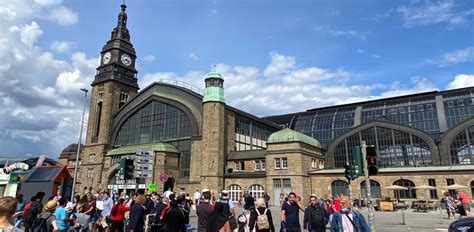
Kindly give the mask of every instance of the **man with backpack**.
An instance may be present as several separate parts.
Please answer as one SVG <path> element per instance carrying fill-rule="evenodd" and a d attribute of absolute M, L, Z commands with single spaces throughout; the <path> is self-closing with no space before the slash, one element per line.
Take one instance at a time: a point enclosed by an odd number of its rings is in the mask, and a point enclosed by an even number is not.
<path fill-rule="evenodd" d="M 24 223 L 25 228 L 25 232 L 30 232 L 33 225 L 33 224 L 37 218 L 37 217 L 42 211 L 43 206 L 42 201 L 46 193 L 42 192 L 38 192 L 35 196 L 35 200 L 34 202 L 32 201 L 29 207 L 25 207 L 25 213 L 23 221 Z"/>
<path fill-rule="evenodd" d="M 54 214 L 55 210 L 59 205 L 60 204 L 56 201 L 54 200 L 50 200 L 43 208 L 43 212 L 42 213 L 38 215 L 33 224 L 32 228 L 32 232 L 44 232 L 59 231 L 59 227 L 58 227 L 56 218 Z"/>
<path fill-rule="evenodd" d="M 310 202 L 309 206 L 305 209 L 304 216 L 304 224 L 303 226 L 306 231 L 306 229 L 310 232 L 325 232 L 326 230 L 326 223 L 327 225 L 329 219 L 329 215 L 324 209 L 318 202 L 316 196 L 311 196 L 310 198 Z"/>

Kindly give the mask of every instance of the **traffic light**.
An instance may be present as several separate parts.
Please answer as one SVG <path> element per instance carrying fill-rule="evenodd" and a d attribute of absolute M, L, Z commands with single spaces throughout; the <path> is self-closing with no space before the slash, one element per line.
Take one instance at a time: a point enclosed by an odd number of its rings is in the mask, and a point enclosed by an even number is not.
<path fill-rule="evenodd" d="M 352 165 L 344 165 L 345 170 L 344 174 L 345 172 L 345 178 L 349 181 L 354 180 L 353 169 Z"/>
<path fill-rule="evenodd" d="M 378 171 L 377 160 L 377 153 L 375 147 L 371 146 L 373 147 L 366 147 L 367 163 L 367 167 L 369 176 L 372 176 L 377 175 Z"/>
<path fill-rule="evenodd" d="M 132 159 L 124 159 L 124 178 L 127 179 L 132 179 L 134 176 L 134 160 Z"/>
<path fill-rule="evenodd" d="M 361 148 L 360 146 L 356 146 L 352 148 L 353 165 L 353 177 L 354 179 L 358 177 L 359 176 L 364 176 L 363 162 L 361 161 L 363 160 L 362 155 Z"/>

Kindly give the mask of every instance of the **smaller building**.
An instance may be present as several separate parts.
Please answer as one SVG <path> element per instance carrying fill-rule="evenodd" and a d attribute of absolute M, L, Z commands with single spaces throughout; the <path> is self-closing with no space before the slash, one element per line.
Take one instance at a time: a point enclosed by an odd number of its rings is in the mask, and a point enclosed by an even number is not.
<path fill-rule="evenodd" d="M 38 166 L 40 167 L 35 167 L 30 170 L 21 184 L 21 188 L 20 193 L 24 195 L 24 199 L 29 199 L 37 193 L 41 191 L 46 193 L 46 198 L 42 200 L 46 201 L 48 196 L 55 196 L 70 197 L 72 193 L 72 188 L 73 180 L 71 174 L 65 166 Z"/>
<path fill-rule="evenodd" d="M 67 166 L 69 171 L 73 174 L 76 166 L 76 158 L 78 145 L 77 143 L 73 143 L 64 148 L 60 155 L 58 159 L 58 163 L 62 165 L 66 165 Z M 79 179 L 81 173 L 80 172 L 80 168 L 78 168 L 78 172 L 77 174 Z M 82 143 L 79 150 L 82 151 L 84 146 Z M 79 165 L 81 165 L 81 156 L 79 156 Z M 91 157 L 92 159 L 95 157 Z"/>
<path fill-rule="evenodd" d="M 279 196 L 288 194 L 290 192 L 296 192 L 304 199 L 312 193 L 312 189 L 310 185 L 310 178 L 308 170 L 315 170 L 324 168 L 324 157 L 320 142 L 313 138 L 299 132 L 294 131 L 290 129 L 283 129 L 270 135 L 266 143 L 267 149 L 244 151 L 237 151 L 231 152 L 227 160 L 227 172 L 225 176 L 225 185 L 229 192 L 232 200 L 236 201 L 242 198 L 243 193 L 247 192 L 256 199 L 262 197 L 266 191 L 272 198 L 270 204 L 276 205 L 280 205 L 280 200 Z"/>

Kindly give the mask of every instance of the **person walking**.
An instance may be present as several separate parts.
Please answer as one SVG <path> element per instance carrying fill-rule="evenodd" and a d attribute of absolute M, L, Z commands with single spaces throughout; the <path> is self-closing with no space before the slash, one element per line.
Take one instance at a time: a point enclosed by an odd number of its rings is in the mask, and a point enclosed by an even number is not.
<path fill-rule="evenodd" d="M 47 202 L 47 203 L 43 208 L 43 213 L 39 214 L 37 218 L 33 224 L 32 229 L 34 231 L 59 231 L 59 228 L 57 224 L 57 220 L 54 214 L 55 210 L 59 205 L 58 201 L 52 200 L 51 200 Z"/>
<path fill-rule="evenodd" d="M 364 217 L 361 213 L 357 211 L 352 209 L 350 202 L 349 197 L 343 195 L 340 199 L 341 205 L 341 209 L 339 212 L 335 213 L 332 219 L 330 230 L 332 232 L 370 232 L 370 229 Z"/>
<path fill-rule="evenodd" d="M 162 219 L 164 226 L 165 231 L 170 232 L 183 232 L 187 231 L 185 226 L 189 221 L 189 213 L 183 209 L 180 205 L 183 200 L 180 196 L 176 199 L 172 199 L 170 202 L 170 207 L 164 215 Z"/>
<path fill-rule="evenodd" d="M 14 199 L 16 198 L 10 197 L 2 197 L 4 198 L 0 198 L 0 231 L 11 232 L 19 232 L 24 231 L 18 227 L 14 227 L 10 222 L 10 220 L 15 213 L 15 212 L 17 208 L 17 200 Z"/>
<path fill-rule="evenodd" d="M 296 201 L 297 197 L 295 193 L 291 191 L 288 195 L 288 201 L 286 202 L 282 205 L 280 217 L 281 221 L 281 228 L 285 229 L 288 232 L 300 232 L 301 230 L 300 222 L 299 217 L 299 210 L 305 211 L 304 210 L 304 208 Z"/>
<path fill-rule="evenodd" d="M 113 200 L 110 196 L 109 192 L 104 192 L 102 201 L 103 203 L 103 209 L 101 213 L 101 224 L 103 228 L 105 231 L 109 231 L 109 227 L 111 222 L 110 220 L 110 216 L 112 208 L 114 204 Z"/>
<path fill-rule="evenodd" d="M 253 231 L 255 227 L 255 232 L 274 232 L 275 230 L 272 217 L 271 211 L 266 206 L 266 202 L 264 198 L 259 198 L 256 202 L 256 209 L 250 213 L 249 224 L 249 231 Z"/>
<path fill-rule="evenodd" d="M 65 198 L 61 198 L 58 202 L 58 207 L 55 209 L 54 214 L 58 228 L 60 232 L 66 232 L 69 227 L 69 222 L 73 220 L 71 219 L 69 219 L 67 211 L 65 208 L 66 204 L 66 200 Z"/>
<path fill-rule="evenodd" d="M 448 217 L 450 220 L 454 219 L 454 215 L 456 210 L 456 206 L 453 198 L 450 193 L 451 192 L 445 192 L 444 195 L 443 200 L 447 211 Z"/>
<path fill-rule="evenodd" d="M 25 228 L 25 231 L 28 232 L 30 229 L 32 225 L 30 223 L 29 224 L 27 219 L 26 221 L 27 215 L 26 217 L 27 210 L 29 213 L 29 209 L 36 203 L 36 196 L 32 196 L 29 203 L 26 204 L 22 213 L 22 221 Z"/>
<path fill-rule="evenodd" d="M 194 194 L 194 201 L 196 208 L 199 204 L 201 199 L 201 194 L 199 190 L 200 189 L 196 189 L 196 192 Z"/>
<path fill-rule="evenodd" d="M 304 223 L 303 225 L 304 229 L 309 231 L 310 232 L 325 232 L 326 230 L 326 224 L 328 223 L 329 219 L 329 214 L 325 211 L 323 205 L 319 204 L 317 199 L 315 195 L 310 197 L 310 202 L 309 206 L 305 209 L 304 216 Z"/>
<path fill-rule="evenodd" d="M 25 206 L 25 213 L 24 220 L 25 232 L 27 232 L 31 231 L 32 226 L 38 215 L 42 212 L 43 208 L 43 206 L 42 201 L 46 193 L 42 192 L 38 192 L 35 196 L 35 200 L 27 209 Z"/>
<path fill-rule="evenodd" d="M 125 200 L 121 197 L 113 207 L 112 207 L 110 216 L 111 222 L 110 228 L 110 232 L 123 232 L 124 230 L 124 224 L 125 212 L 129 211 L 129 208 L 125 206 Z"/>
<path fill-rule="evenodd" d="M 128 227 L 130 232 L 143 232 L 144 230 L 144 219 L 145 209 L 144 205 L 146 201 L 146 199 L 144 195 L 138 195 L 135 199 L 135 204 L 133 204 L 130 208 L 130 213 Z"/>
<path fill-rule="evenodd" d="M 213 211 L 212 215 L 209 218 L 207 229 L 207 232 L 232 232 L 230 225 L 228 221 L 228 217 L 225 214 L 225 204 L 216 204 Z"/>
<path fill-rule="evenodd" d="M 98 219 L 96 203 L 96 201 L 92 195 L 90 193 L 87 197 L 87 202 L 85 212 L 85 214 L 89 216 L 88 226 L 91 231 L 95 232 L 97 225 L 96 223 Z"/>
<path fill-rule="evenodd" d="M 465 217 L 470 211 L 470 202 L 469 198 L 465 192 L 461 191 L 460 191 L 456 194 L 458 194 L 458 198 L 460 203 L 460 207 L 464 207 L 463 208 L 466 214 Z"/>
<path fill-rule="evenodd" d="M 211 194 L 208 189 L 203 189 L 203 193 L 202 194 L 203 198 L 202 200 L 197 207 L 197 211 L 196 212 L 198 216 L 198 232 L 207 232 L 208 230 L 209 220 L 210 216 L 213 214 L 214 208 L 213 210 L 213 205 L 210 204 Z"/>
<path fill-rule="evenodd" d="M 16 208 L 15 214 L 13 215 L 14 219 L 14 226 L 18 228 L 20 227 L 22 220 L 22 213 L 26 204 L 25 203 L 24 199 L 22 194 L 18 194 L 16 200 L 17 205 Z"/>

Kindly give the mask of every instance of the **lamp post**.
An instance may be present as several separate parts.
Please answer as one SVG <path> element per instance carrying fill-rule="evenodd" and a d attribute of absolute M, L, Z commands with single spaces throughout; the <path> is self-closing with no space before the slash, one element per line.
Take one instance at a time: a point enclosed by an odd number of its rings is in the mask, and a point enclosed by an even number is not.
<path fill-rule="evenodd" d="M 83 125 L 84 121 L 85 108 L 88 90 L 84 88 L 80 89 L 80 90 L 84 92 L 83 107 L 81 119 L 81 123 L 78 141 L 77 145 L 77 149 L 75 162 L 75 166 L 73 179 L 73 183 L 71 196 L 71 200 L 75 199 L 74 198 L 75 188 L 77 176 L 78 167 L 79 163 L 79 157 L 81 144 L 82 138 Z"/>

